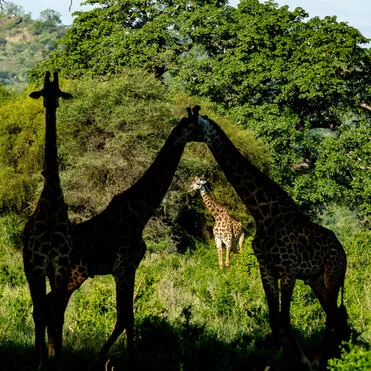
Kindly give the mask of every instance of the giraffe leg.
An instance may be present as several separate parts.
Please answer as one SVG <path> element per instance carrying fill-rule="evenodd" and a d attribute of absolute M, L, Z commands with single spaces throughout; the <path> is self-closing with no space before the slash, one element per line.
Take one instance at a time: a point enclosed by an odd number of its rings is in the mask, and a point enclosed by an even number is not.
<path fill-rule="evenodd" d="M 273 340 L 275 344 L 278 344 L 280 337 L 279 298 L 279 294 L 277 281 L 265 267 L 265 265 L 260 263 L 260 270 L 263 286 L 267 300 L 268 304 L 269 314 L 269 320 L 272 333 Z"/>
<path fill-rule="evenodd" d="M 51 358 L 60 359 L 62 352 L 62 336 L 63 332 L 64 316 L 68 301 L 69 301 L 70 295 L 65 289 L 61 290 L 55 289 L 48 294 L 48 307 L 50 310 L 50 314 L 48 317 L 48 324 L 47 328 L 48 332 L 48 353 Z"/>
<path fill-rule="evenodd" d="M 102 352 L 105 356 L 107 354 L 110 348 L 122 332 L 126 329 L 127 339 L 129 347 L 134 346 L 134 324 L 133 301 L 135 274 L 136 269 L 131 268 L 130 270 L 126 270 L 119 277 L 115 277 L 116 283 L 116 299 L 117 317 L 115 326 L 113 331 L 109 338 L 103 347 Z"/>
<path fill-rule="evenodd" d="M 225 243 L 226 249 L 226 259 L 225 264 L 228 269 L 230 265 L 230 254 L 232 246 L 232 239 L 231 239 L 225 242 L 227 243 Z"/>
<path fill-rule="evenodd" d="M 322 307 L 326 313 L 326 327 L 318 350 L 315 358 L 312 363 L 314 367 L 318 368 L 321 364 L 326 362 L 330 345 L 337 347 L 343 339 L 344 335 L 347 331 L 347 314 L 344 306 L 337 308 L 337 299 L 343 280 L 342 278 L 338 279 L 327 279 L 325 282 L 324 276 L 321 275 L 308 281 L 308 283 L 316 295 L 320 302 Z"/>
<path fill-rule="evenodd" d="M 31 275 L 27 274 L 27 268 L 26 270 L 26 275 L 28 280 L 31 297 L 33 304 L 33 317 L 35 328 L 35 348 L 37 357 L 39 364 L 39 369 L 42 369 L 45 361 L 47 357 L 46 348 L 45 337 L 47 309 L 46 306 L 46 282 L 45 277 L 34 277 Z"/>
<path fill-rule="evenodd" d="M 309 370 L 311 369 L 311 365 L 308 359 L 304 353 L 302 349 L 293 332 L 290 321 L 290 308 L 293 291 L 295 284 L 295 277 L 290 274 L 283 274 L 280 279 L 281 287 L 281 324 L 289 341 L 291 345 L 295 350 L 299 356 L 303 366 Z"/>
<path fill-rule="evenodd" d="M 218 260 L 220 269 L 223 269 L 223 264 L 222 247 L 222 240 L 219 238 L 215 238 L 216 245 L 218 257 Z"/>
<path fill-rule="evenodd" d="M 62 351 L 62 345 L 64 318 L 65 311 L 69 298 L 68 292 L 69 270 L 69 260 L 67 256 L 68 255 L 56 256 L 53 261 L 54 269 L 54 274 L 49 278 L 52 290 L 48 296 L 48 303 L 50 310 L 47 329 L 48 329 L 48 352 L 50 357 L 58 359 L 61 357 Z M 69 251 L 68 242 L 64 239 L 61 241 L 55 241 L 53 246 L 59 246 L 66 251 Z"/>
<path fill-rule="evenodd" d="M 241 236 L 239 238 L 238 242 L 239 252 L 242 252 L 243 244 L 244 244 L 245 236 L 244 232 L 242 232 Z"/>
<path fill-rule="evenodd" d="M 59 282 L 55 281 L 51 276 L 50 278 L 51 292 L 47 295 L 48 319 L 47 327 L 48 333 L 48 346 L 49 356 L 59 358 L 62 352 L 62 339 L 64 319 L 64 314 L 71 296 L 73 292 L 81 286 L 88 278 L 87 267 L 84 265 L 77 265 L 75 264 L 69 268 L 68 276 L 69 280 L 66 288 L 65 281 Z"/>

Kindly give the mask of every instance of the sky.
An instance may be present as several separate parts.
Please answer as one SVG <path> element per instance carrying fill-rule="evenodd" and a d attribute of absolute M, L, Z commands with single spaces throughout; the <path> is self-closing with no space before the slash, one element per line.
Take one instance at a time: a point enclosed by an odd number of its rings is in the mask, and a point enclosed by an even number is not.
<path fill-rule="evenodd" d="M 371 0 L 274 0 L 279 6 L 288 5 L 290 10 L 294 10 L 297 7 L 301 7 L 308 13 L 310 17 L 318 16 L 322 18 L 327 15 L 331 16 L 336 15 L 338 20 L 346 22 L 351 26 L 357 28 L 366 37 L 371 39 Z M 38 19 L 41 11 L 50 8 L 60 13 L 61 17 L 62 23 L 69 26 L 73 21 L 72 12 L 79 10 L 88 10 L 88 6 L 80 6 L 82 0 L 72 0 L 72 5 L 70 0 L 39 0 L 8 0 L 22 7 L 26 14 L 30 12 L 33 19 Z M 230 4 L 234 6 L 238 4 L 239 0 L 230 0 Z M 69 9 L 71 4 L 71 12 Z"/>

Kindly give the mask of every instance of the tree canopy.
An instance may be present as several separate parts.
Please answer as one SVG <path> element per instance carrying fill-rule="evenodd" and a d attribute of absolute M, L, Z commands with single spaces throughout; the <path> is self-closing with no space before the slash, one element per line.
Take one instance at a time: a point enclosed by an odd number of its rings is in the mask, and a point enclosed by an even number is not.
<path fill-rule="evenodd" d="M 341 123 L 340 112 L 350 106 L 357 106 L 369 97 L 370 73 L 370 52 L 360 46 L 368 41 L 357 30 L 343 22 L 337 22 L 336 17 L 314 18 L 308 20 L 308 15 L 301 7 L 289 12 L 287 5 L 280 8 L 273 2 L 260 3 L 256 0 L 242 0 L 237 9 L 227 5 L 227 1 L 200 1 L 188 2 L 183 0 L 141 1 L 87 0 L 86 4 L 95 5 L 95 9 L 85 12 L 76 12 L 77 17 L 72 26 L 60 41 L 63 51 L 58 51 L 34 71 L 34 75 L 48 64 L 58 68 L 68 76 L 116 74 L 125 66 L 144 68 L 164 78 L 171 87 L 207 97 L 227 108 L 239 107 L 245 115 L 258 105 L 275 104 L 282 110 L 288 109 L 297 117 L 298 125 L 310 124 L 317 127 L 333 127 Z"/>
<path fill-rule="evenodd" d="M 225 1 L 199 1 L 171 0 L 151 1 L 127 0 L 86 0 L 86 4 L 96 6 L 91 10 L 77 13 L 73 24 L 58 43 L 60 48 L 52 52 L 47 60 L 42 61 L 31 72 L 31 79 L 40 78 L 47 69 L 56 69 L 68 77 L 120 75 L 125 68 L 143 68 L 152 73 L 165 84 L 168 90 L 200 96 L 217 104 L 219 110 L 244 126 L 253 129 L 268 145 L 273 162 L 269 173 L 302 204 L 310 208 L 326 202 L 344 202 L 349 206 L 367 205 L 369 198 L 367 187 L 359 187 L 360 183 L 371 178 L 367 163 L 368 152 L 364 149 L 370 134 L 370 113 L 360 105 L 370 102 L 371 56 L 370 50 L 364 47 L 368 41 L 359 31 L 334 17 L 312 18 L 300 7 L 290 12 L 287 6 L 280 7 L 272 1 L 242 0 L 236 10 Z M 351 137 L 356 157 L 348 153 L 348 137 Z M 344 166 L 348 166 L 348 176 L 342 176 Z M 345 153 L 344 161 L 340 161 L 339 151 Z M 320 186 L 320 178 L 327 186 Z M 369 207 L 360 206 L 365 212 Z M 309 196 L 303 190 L 313 192 Z"/>

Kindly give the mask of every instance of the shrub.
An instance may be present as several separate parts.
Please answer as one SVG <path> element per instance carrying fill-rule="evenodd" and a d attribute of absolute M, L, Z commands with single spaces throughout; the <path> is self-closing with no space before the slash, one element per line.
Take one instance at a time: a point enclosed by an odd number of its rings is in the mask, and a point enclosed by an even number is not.
<path fill-rule="evenodd" d="M 26 281 L 24 273 L 21 254 L 19 250 L 21 246 L 20 235 L 22 224 L 22 220 L 17 214 L 10 214 L 0 217 L 0 247 L 1 245 L 0 254 L 0 284 L 4 285 L 4 287 L 20 287 L 24 285 Z"/>
<path fill-rule="evenodd" d="M 21 248 L 21 243 L 20 234 L 23 223 L 22 219 L 19 215 L 15 214 L 7 214 L 0 217 L 0 246 L 9 246 L 17 248 Z"/>
<path fill-rule="evenodd" d="M 349 349 L 347 351 L 343 348 L 342 354 L 340 359 L 330 359 L 328 363 L 328 371 L 365 371 L 370 369 L 371 350 L 364 347 L 350 343 L 348 345 Z"/>

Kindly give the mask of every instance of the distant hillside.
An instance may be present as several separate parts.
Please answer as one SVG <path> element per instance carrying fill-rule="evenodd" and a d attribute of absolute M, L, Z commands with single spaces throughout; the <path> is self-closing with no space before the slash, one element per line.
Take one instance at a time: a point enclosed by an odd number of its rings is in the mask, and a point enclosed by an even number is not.
<path fill-rule="evenodd" d="M 27 71 L 33 67 L 35 63 L 45 57 L 45 55 L 55 48 L 56 41 L 65 33 L 67 26 L 61 25 L 60 14 L 50 9 L 45 10 L 40 15 L 42 19 L 32 20 L 29 14 L 24 14 L 20 8 L 14 14 L 10 14 L 5 7 L 0 13 L 0 83 L 5 86 L 11 87 L 17 90 L 25 86 L 27 79 Z"/>

